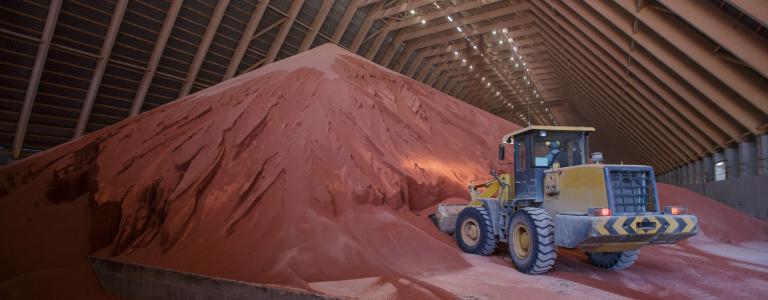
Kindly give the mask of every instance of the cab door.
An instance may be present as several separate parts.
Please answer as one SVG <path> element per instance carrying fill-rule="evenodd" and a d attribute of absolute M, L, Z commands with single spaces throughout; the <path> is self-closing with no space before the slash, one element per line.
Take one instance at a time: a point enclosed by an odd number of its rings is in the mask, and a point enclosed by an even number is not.
<path fill-rule="evenodd" d="M 531 182 L 534 178 L 534 169 L 531 163 L 532 156 L 531 135 L 525 135 L 521 136 L 515 137 L 515 189 L 516 193 L 515 198 L 517 199 L 526 198 L 530 199 L 535 197 L 535 189 L 533 188 L 534 184 Z"/>

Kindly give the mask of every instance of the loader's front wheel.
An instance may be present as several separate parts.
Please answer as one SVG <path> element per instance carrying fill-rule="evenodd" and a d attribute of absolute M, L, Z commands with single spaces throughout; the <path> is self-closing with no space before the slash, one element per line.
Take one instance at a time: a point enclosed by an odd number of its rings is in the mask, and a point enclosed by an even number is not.
<path fill-rule="evenodd" d="M 458 245 L 464 252 L 486 256 L 491 255 L 495 250 L 497 245 L 497 241 L 489 214 L 484 207 L 465 207 L 459 214 L 456 221 L 456 230 L 455 235 Z"/>
<path fill-rule="evenodd" d="M 639 250 L 630 250 L 632 251 L 608 252 L 587 252 L 587 255 L 589 263 L 595 266 L 606 269 L 613 270 L 621 270 L 629 268 L 636 261 L 639 256 Z"/>
<path fill-rule="evenodd" d="M 539 208 L 529 207 L 525 207 L 519 209 L 513 216 L 509 226 L 510 245 L 509 247 L 510 255 L 517 270 L 527 274 L 542 274 L 548 271 L 554 266 L 556 258 L 556 253 L 554 241 L 554 225 L 550 216 L 543 210 Z"/>

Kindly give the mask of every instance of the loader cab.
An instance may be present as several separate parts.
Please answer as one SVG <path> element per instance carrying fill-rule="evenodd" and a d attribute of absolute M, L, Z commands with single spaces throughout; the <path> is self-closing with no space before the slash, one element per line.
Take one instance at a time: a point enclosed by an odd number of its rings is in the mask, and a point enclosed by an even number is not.
<path fill-rule="evenodd" d="M 537 201 L 543 201 L 543 183 L 544 171 L 549 169 L 575 166 L 587 163 L 588 144 L 587 136 L 595 128 L 587 127 L 531 126 L 506 135 L 502 140 L 499 151 L 499 157 L 501 161 L 514 161 L 515 199 L 527 199 Z M 513 157 L 507 157 L 508 147 L 513 149 Z"/>

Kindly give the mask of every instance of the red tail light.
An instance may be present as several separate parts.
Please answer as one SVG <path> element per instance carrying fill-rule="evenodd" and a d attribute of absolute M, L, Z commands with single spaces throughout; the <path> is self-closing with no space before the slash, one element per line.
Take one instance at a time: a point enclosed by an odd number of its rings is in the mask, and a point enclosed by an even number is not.
<path fill-rule="evenodd" d="M 687 213 L 687 208 L 684 206 L 665 206 L 664 209 L 665 214 L 678 215 L 688 214 Z"/>
<path fill-rule="evenodd" d="M 611 210 L 608 208 L 589 208 L 588 210 L 588 214 L 591 216 L 611 216 Z"/>

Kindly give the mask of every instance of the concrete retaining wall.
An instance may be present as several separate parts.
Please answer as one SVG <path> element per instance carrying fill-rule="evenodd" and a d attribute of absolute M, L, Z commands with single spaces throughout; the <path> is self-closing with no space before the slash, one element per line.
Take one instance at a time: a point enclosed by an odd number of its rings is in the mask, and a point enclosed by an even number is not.
<path fill-rule="evenodd" d="M 323 295 L 310 293 L 305 291 L 270 285 L 257 284 L 165 269 L 143 265 L 121 262 L 113 260 L 90 257 L 89 261 L 103 287 L 110 293 L 117 295 L 125 299 L 145 299 L 149 300 L 158 299 L 188 299 L 192 300 L 215 299 L 293 299 L 297 300 L 312 299 L 332 299 Z"/>
<path fill-rule="evenodd" d="M 768 219 L 768 175 L 757 175 L 747 177 L 733 178 L 723 181 L 702 183 L 682 186 L 688 189 L 710 197 L 753 216 L 764 219 Z"/>

